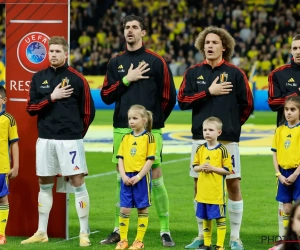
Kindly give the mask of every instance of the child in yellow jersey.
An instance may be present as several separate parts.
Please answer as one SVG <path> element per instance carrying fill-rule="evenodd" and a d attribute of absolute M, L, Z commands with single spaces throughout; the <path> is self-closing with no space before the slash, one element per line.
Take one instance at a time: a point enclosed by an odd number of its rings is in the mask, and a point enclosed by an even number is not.
<path fill-rule="evenodd" d="M 288 226 L 290 213 L 293 201 L 300 199 L 300 178 L 298 178 L 300 171 L 300 156 L 299 152 L 300 148 L 300 96 L 293 96 L 286 99 L 284 106 L 284 123 L 276 129 L 272 144 L 273 158 L 273 162 L 275 170 L 275 175 L 278 179 L 277 186 L 278 184 L 276 200 L 283 203 L 283 221 L 284 229 L 286 230 Z"/>
<path fill-rule="evenodd" d="M 8 183 L 8 178 L 11 179 L 15 178 L 18 174 L 19 164 L 19 158 L 18 135 L 16 122 L 14 118 L 9 114 L 5 111 L 3 107 L 7 100 L 6 95 L 6 91 L 4 87 L 0 85 L 0 244 L 6 244 L 5 229 L 7 224 L 9 211 L 8 194 L 9 194 Z M 10 147 L 12 152 L 13 164 L 13 169 L 10 168 Z"/>
<path fill-rule="evenodd" d="M 199 172 L 197 184 L 197 192 L 196 196 L 197 206 L 196 216 L 201 219 L 203 219 L 204 245 L 198 248 L 204 250 L 211 250 L 212 226 L 212 219 L 216 219 L 217 223 L 217 246 L 213 249 L 224 250 L 224 243 L 226 232 L 226 214 L 225 205 L 226 201 L 225 196 L 225 176 L 230 174 L 232 170 L 232 166 L 231 157 L 226 148 L 221 144 L 217 140 L 222 131 L 222 123 L 220 119 L 216 117 L 208 117 L 203 123 L 203 136 L 206 142 L 197 148 L 193 164 L 194 171 Z"/>
<path fill-rule="evenodd" d="M 151 192 L 151 172 L 150 170 L 154 160 L 155 160 L 156 148 L 154 137 L 151 133 L 152 123 L 152 113 L 140 105 L 132 105 L 128 112 L 128 122 L 132 132 L 123 137 L 117 156 L 119 160 L 119 171 L 122 179 L 121 183 L 120 200 L 120 214 L 119 218 L 120 242 L 117 244 L 116 249 L 128 249 L 128 242 L 127 235 L 128 233 L 129 219 L 131 208 L 137 208 L 138 212 L 138 220 L 137 235 L 132 245 L 129 249 L 144 249 L 143 239 L 148 225 L 148 208 L 151 204 L 150 198 Z"/>

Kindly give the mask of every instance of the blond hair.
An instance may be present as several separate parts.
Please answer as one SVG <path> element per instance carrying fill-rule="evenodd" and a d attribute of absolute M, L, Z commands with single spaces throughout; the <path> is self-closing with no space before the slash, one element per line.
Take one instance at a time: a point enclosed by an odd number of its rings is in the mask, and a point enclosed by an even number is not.
<path fill-rule="evenodd" d="M 64 37 L 58 36 L 54 36 L 50 38 L 48 42 L 49 48 L 51 44 L 52 45 L 62 45 L 63 47 L 64 52 L 68 52 L 68 50 L 69 46 L 67 41 L 66 41 Z"/>
<path fill-rule="evenodd" d="M 213 26 L 209 26 L 199 33 L 198 37 L 197 37 L 194 45 L 200 52 L 203 56 L 204 60 L 206 58 L 204 50 L 204 47 L 206 36 L 211 33 L 215 34 L 219 36 L 222 43 L 222 45 L 225 50 L 223 53 L 223 57 L 225 61 L 230 62 L 234 52 L 235 42 L 234 38 L 224 29 Z"/>
<path fill-rule="evenodd" d="M 300 40 L 300 34 L 298 34 L 294 36 L 292 40 L 293 41 L 295 41 Z"/>
<path fill-rule="evenodd" d="M 204 119 L 203 125 L 206 124 L 210 123 L 214 123 L 216 126 L 218 130 L 222 130 L 223 123 L 222 122 L 219 118 L 215 117 L 211 116 L 213 117 L 210 117 L 205 120 Z"/>
<path fill-rule="evenodd" d="M 128 112 L 132 110 L 136 111 L 137 112 L 141 115 L 142 118 L 146 119 L 145 129 L 149 132 L 151 132 L 152 128 L 153 120 L 153 115 L 151 111 L 146 110 L 146 108 L 144 106 L 135 104 L 137 105 L 132 105 L 128 111 Z"/>

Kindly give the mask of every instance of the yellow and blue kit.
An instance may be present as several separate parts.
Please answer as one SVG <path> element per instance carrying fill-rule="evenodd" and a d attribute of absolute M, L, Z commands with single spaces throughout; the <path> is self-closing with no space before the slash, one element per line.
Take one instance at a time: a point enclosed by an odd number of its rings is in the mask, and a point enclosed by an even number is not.
<path fill-rule="evenodd" d="M 300 156 L 299 152 L 300 148 L 300 123 L 290 128 L 287 123 L 277 128 L 274 136 L 271 150 L 277 154 L 277 161 L 281 174 L 287 178 L 295 171 L 300 164 Z M 276 200 L 285 203 L 290 203 L 300 198 L 300 178 L 297 178 L 293 184 L 288 186 L 284 186 L 279 180 L 278 185 Z"/>
<path fill-rule="evenodd" d="M 19 140 L 18 135 L 17 129 L 17 125 L 15 119 L 8 113 L 4 111 L 3 110 L 0 114 L 0 197 L 2 197 L 8 194 L 9 193 L 8 188 L 7 178 L 7 174 L 10 170 L 10 149 L 9 145 L 14 142 Z"/>
<path fill-rule="evenodd" d="M 222 175 L 212 172 L 208 173 L 204 172 L 200 172 L 198 177 L 197 188 L 196 200 L 198 204 L 196 216 L 203 219 L 214 219 L 218 218 L 225 217 L 225 202 L 226 204 L 225 195 L 225 181 L 226 175 Z M 213 148 L 209 149 L 207 143 L 204 143 L 197 148 L 193 164 L 193 166 L 199 165 L 199 166 L 207 162 L 212 166 L 225 169 L 230 172 L 232 171 L 232 166 L 231 157 L 224 145 L 220 144 Z"/>
<path fill-rule="evenodd" d="M 147 160 L 155 160 L 156 149 L 155 140 L 153 135 L 145 130 L 141 135 L 137 136 L 134 135 L 133 132 L 125 135 L 122 140 L 118 153 L 117 158 L 122 158 L 124 162 L 124 168 L 126 175 L 130 178 L 138 174 L 139 172 L 144 166 Z M 133 186 L 127 186 L 121 180 L 120 203 L 120 207 L 134 208 L 143 208 L 151 206 L 151 172 L 149 171 L 140 181 Z"/>

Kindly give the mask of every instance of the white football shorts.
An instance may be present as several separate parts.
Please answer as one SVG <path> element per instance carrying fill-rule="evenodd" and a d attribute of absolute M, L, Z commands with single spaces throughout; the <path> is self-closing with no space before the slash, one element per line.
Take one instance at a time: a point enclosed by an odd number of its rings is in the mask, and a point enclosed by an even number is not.
<path fill-rule="evenodd" d="M 231 155 L 232 165 L 233 166 L 232 171 L 233 169 L 232 174 L 226 176 L 226 180 L 227 179 L 241 178 L 241 165 L 240 158 L 239 147 L 237 142 L 219 141 L 219 142 L 223 144 Z M 195 172 L 192 166 L 193 160 L 194 162 L 194 157 L 198 146 L 206 142 L 205 140 L 192 140 L 192 148 L 190 164 L 190 176 L 194 178 L 198 178 L 199 173 Z"/>
<path fill-rule="evenodd" d="M 87 169 L 84 146 L 82 139 L 74 140 L 60 140 L 46 139 L 38 138 L 36 145 L 36 172 L 37 176 L 54 176 L 59 175 L 66 176 L 70 176 L 83 173 L 85 174 L 87 173 Z"/>

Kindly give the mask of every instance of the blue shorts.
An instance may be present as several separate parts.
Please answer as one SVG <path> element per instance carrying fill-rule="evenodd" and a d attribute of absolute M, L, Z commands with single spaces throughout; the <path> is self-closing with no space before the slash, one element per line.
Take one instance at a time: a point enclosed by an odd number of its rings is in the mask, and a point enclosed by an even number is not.
<path fill-rule="evenodd" d="M 151 204 L 151 171 L 149 171 L 139 182 L 132 186 L 128 186 L 123 183 L 122 178 L 121 180 L 120 201 L 120 207 L 131 208 L 140 208 L 138 209 L 149 207 Z M 130 178 L 138 174 L 138 172 L 133 172 L 135 173 L 126 173 L 126 175 Z"/>
<path fill-rule="evenodd" d="M 292 202 L 297 200 L 300 199 L 300 177 L 298 176 L 294 183 L 292 185 L 288 186 L 283 185 L 278 179 L 277 188 L 277 193 L 276 200 L 280 202 L 287 203 L 292 203 Z M 285 169 L 281 168 L 279 169 L 282 175 L 287 178 L 288 177 L 292 174 L 293 174 L 296 169 L 297 168 L 289 169 Z"/>
<path fill-rule="evenodd" d="M 201 219 L 209 220 L 222 218 L 226 217 L 226 205 L 224 204 L 218 205 L 220 204 L 209 204 L 197 202 L 197 207 L 196 216 Z"/>
<path fill-rule="evenodd" d="M 8 178 L 7 174 L 0 174 L 0 198 L 5 196 L 9 194 L 8 179 Z"/>

